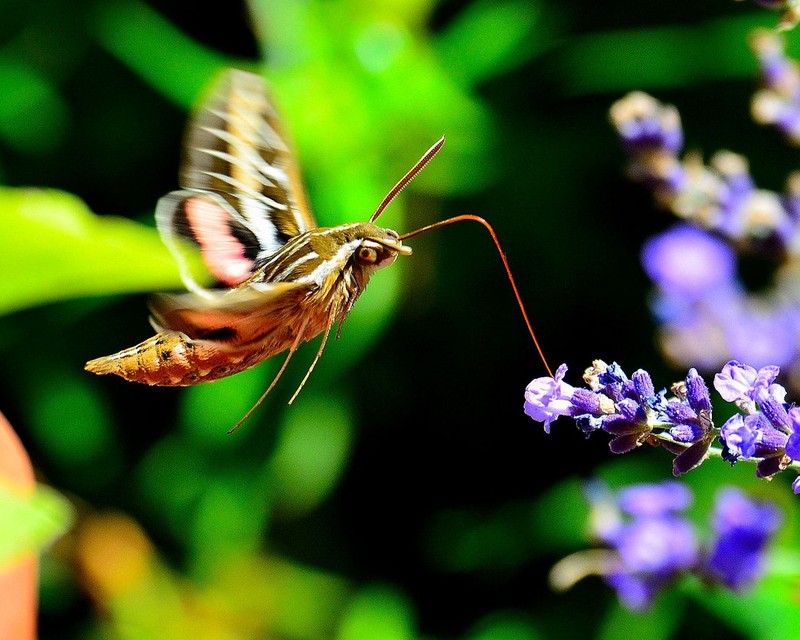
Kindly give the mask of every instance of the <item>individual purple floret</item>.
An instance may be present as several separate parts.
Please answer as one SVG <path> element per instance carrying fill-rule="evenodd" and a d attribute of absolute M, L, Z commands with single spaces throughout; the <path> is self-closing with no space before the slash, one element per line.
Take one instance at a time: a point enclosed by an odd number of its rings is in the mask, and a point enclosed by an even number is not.
<path fill-rule="evenodd" d="M 545 432 L 549 434 L 551 422 L 562 415 L 573 416 L 575 410 L 572 405 L 573 387 L 563 382 L 563 378 L 567 370 L 566 364 L 562 364 L 557 370 L 553 378 L 546 377 L 533 380 L 526 388 L 524 410 L 526 414 L 536 421 L 544 423 Z"/>
<path fill-rule="evenodd" d="M 729 487 L 721 490 L 717 497 L 713 525 L 716 536 L 716 541 L 706 563 L 705 572 L 707 576 L 729 588 L 738 591 L 750 586 L 763 572 L 765 549 L 767 544 L 782 522 L 781 513 L 774 505 L 754 502 L 737 489 Z"/>

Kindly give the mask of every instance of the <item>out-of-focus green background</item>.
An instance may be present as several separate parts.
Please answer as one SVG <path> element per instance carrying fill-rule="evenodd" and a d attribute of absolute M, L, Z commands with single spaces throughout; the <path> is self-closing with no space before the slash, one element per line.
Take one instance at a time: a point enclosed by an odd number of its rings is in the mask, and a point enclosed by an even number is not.
<path fill-rule="evenodd" d="M 723 637 L 773 637 L 773 626 L 752 619 L 754 602 L 792 602 L 789 592 L 728 598 L 690 585 L 639 619 L 624 613 L 599 579 L 586 580 L 564 595 L 549 591 L 546 572 L 557 559 L 584 546 L 586 509 L 579 483 L 596 472 L 620 482 L 667 478 L 671 457 L 655 449 L 612 460 L 603 436 L 587 441 L 567 422 L 548 437 L 522 413 L 523 389 L 531 378 L 544 375 L 491 242 L 480 226 L 466 222 L 412 240 L 415 254 L 376 276 L 292 408 L 285 405 L 314 354 L 313 344 L 302 350 L 264 406 L 234 435 L 225 434 L 263 391 L 276 370 L 275 362 L 211 385 L 187 389 L 149 388 L 84 373 L 83 363 L 148 338 L 146 293 L 180 288 L 177 270 L 151 224 L 156 199 L 175 188 L 186 115 L 208 82 L 227 65 L 265 73 L 297 147 L 311 202 L 321 225 L 366 219 L 389 188 L 442 133 L 449 137 L 443 150 L 380 220 L 401 233 L 451 215 L 474 212 L 492 221 L 502 242 L 550 364 L 568 363 L 575 378 L 595 357 L 619 361 L 627 371 L 647 367 L 662 386 L 683 375 L 665 367 L 655 349 L 638 252 L 644 238 L 672 223 L 623 173 L 624 159 L 607 120 L 608 105 L 629 90 L 643 89 L 681 108 L 689 148 L 709 153 L 724 147 L 748 155 L 760 186 L 778 189 L 798 154 L 748 118 L 757 67 L 745 43 L 752 27 L 774 25 L 777 16 L 748 3 L 723 0 L 671 3 L 630 0 L 474 0 L 259 0 L 213 4 L 159 0 L 2 0 L 0 15 L 0 406 L 27 445 L 42 480 L 75 504 L 77 523 L 41 560 L 41 639 L 471 639 Z M 713 461 L 690 475 L 702 514 L 720 481 L 742 484 L 781 503 L 793 523 L 788 479 L 756 485 L 752 467 L 729 468 Z M 783 532 L 782 547 L 791 550 L 793 534 Z"/>

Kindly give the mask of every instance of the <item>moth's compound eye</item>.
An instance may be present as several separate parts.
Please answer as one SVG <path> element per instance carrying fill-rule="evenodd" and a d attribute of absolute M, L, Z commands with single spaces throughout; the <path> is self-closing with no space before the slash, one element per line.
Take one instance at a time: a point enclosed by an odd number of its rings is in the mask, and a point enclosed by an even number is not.
<path fill-rule="evenodd" d="M 375 248 L 367 246 L 360 246 L 356 253 L 356 258 L 359 263 L 363 265 L 371 265 L 378 262 L 378 252 Z"/>

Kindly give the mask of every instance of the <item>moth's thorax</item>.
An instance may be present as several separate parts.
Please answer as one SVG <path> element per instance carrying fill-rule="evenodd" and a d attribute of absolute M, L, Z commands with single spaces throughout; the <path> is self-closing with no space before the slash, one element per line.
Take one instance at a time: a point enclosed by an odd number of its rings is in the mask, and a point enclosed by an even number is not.
<path fill-rule="evenodd" d="M 372 273 L 393 263 L 398 254 L 411 254 L 410 248 L 403 246 L 397 233 L 392 230 L 382 228 L 368 222 L 359 222 L 331 227 L 321 227 L 306 232 L 292 238 L 278 251 L 264 260 L 258 267 L 252 282 L 297 282 L 329 287 L 332 278 L 353 277 L 362 289 Z"/>

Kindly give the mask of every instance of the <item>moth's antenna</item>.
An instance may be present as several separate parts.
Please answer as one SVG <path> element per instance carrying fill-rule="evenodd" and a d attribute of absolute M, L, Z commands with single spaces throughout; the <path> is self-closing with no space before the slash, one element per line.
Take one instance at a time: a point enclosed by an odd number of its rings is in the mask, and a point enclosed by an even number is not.
<path fill-rule="evenodd" d="M 553 378 L 553 374 L 533 329 L 505 254 L 494 230 L 487 220 L 472 214 L 464 214 L 431 224 L 400 236 L 400 240 L 404 241 L 408 239 L 437 228 L 457 222 L 468 220 L 479 222 L 488 230 L 498 251 L 517 302 L 525 323 L 539 356 L 544 364 L 549 375 Z"/>
<path fill-rule="evenodd" d="M 370 223 L 374 222 L 388 205 L 399 193 L 421 170 L 435 155 L 441 148 L 445 141 L 445 136 L 442 136 L 417 162 L 405 175 L 390 191 L 384 198 L 376 210 L 369 219 Z"/>

